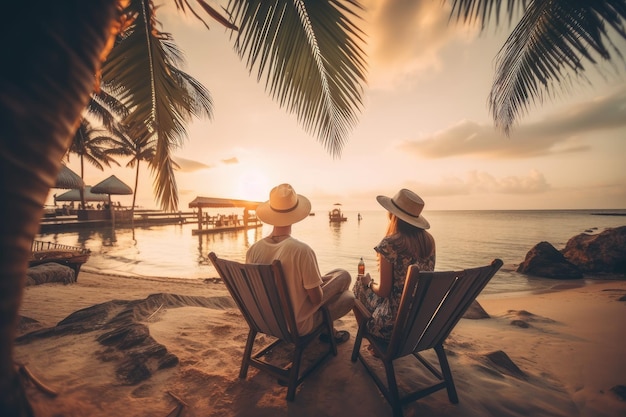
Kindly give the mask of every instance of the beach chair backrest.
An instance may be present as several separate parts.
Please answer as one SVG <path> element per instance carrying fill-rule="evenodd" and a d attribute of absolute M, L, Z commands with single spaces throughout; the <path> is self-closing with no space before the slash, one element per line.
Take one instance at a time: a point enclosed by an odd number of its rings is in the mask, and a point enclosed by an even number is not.
<path fill-rule="evenodd" d="M 388 353 L 396 357 L 401 357 L 411 353 L 426 350 L 442 344 L 465 312 L 502 265 L 501 259 L 496 259 L 489 265 L 481 267 L 456 271 L 435 272 L 421 271 L 415 266 L 410 266 L 407 275 L 407 279 L 401 300 L 396 323 L 391 340 Z"/>
<path fill-rule="evenodd" d="M 280 261 L 276 260 L 271 264 L 246 264 L 219 258 L 211 252 L 209 256 L 213 264 L 250 327 L 258 332 L 290 342 L 298 337 L 292 305 L 288 296 L 286 284 Z"/>

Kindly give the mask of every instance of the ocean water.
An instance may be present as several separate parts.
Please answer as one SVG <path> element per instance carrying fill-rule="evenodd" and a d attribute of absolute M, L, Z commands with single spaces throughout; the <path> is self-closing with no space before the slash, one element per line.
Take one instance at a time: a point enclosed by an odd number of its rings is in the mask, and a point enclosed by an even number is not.
<path fill-rule="evenodd" d="M 500 293 L 546 289 L 563 284 L 563 281 L 527 277 L 514 271 L 534 244 L 546 241 L 561 250 L 570 238 L 581 233 L 599 233 L 606 228 L 626 225 L 626 217 L 597 213 L 617 213 L 626 214 L 626 210 L 531 210 L 527 211 L 430 211 L 424 213 L 431 225 L 430 231 L 435 239 L 437 247 L 436 270 L 462 269 L 487 264 L 495 258 L 503 259 L 504 266 L 486 287 L 483 293 Z M 247 231 L 223 232 L 193 236 L 192 231 L 198 225 L 189 223 L 182 225 L 166 225 L 130 228 L 108 227 L 72 232 L 39 235 L 36 239 L 89 248 L 93 253 L 83 269 L 110 274 L 130 276 L 154 276 L 187 279 L 217 278 L 217 274 L 206 255 L 213 251 L 222 257 L 242 261 L 249 246 L 272 231 L 269 225 Z M 327 213 L 319 210 L 315 216 L 310 216 L 293 226 L 292 235 L 310 245 L 316 251 L 321 273 L 337 267 L 345 268 L 355 275 L 360 257 L 364 259 L 367 271 L 377 276 L 376 256 L 373 248 L 385 233 L 388 214 L 384 211 L 361 212 L 362 220 L 357 221 L 357 212 L 344 212 L 348 220 L 342 223 L 329 223 Z M 586 282 L 577 280 L 578 285 Z"/>

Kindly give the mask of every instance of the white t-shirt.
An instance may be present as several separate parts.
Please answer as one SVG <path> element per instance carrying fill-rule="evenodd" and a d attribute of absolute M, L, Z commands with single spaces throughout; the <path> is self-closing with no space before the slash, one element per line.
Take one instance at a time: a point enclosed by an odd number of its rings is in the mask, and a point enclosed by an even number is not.
<path fill-rule="evenodd" d="M 263 238 L 252 245 L 246 253 L 246 263 L 259 263 L 268 264 L 275 260 L 280 260 L 285 275 L 299 333 L 304 335 L 312 331 L 315 323 L 314 314 L 319 309 L 319 305 L 314 305 L 309 298 L 306 290 L 322 285 L 322 281 L 315 253 L 308 245 L 292 237 L 289 237 L 282 241 L 275 243 L 269 239 Z"/>

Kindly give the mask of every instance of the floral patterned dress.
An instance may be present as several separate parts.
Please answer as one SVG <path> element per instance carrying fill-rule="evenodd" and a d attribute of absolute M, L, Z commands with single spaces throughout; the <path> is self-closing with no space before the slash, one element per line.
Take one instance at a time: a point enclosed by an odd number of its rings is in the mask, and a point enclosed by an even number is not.
<path fill-rule="evenodd" d="M 393 267 L 392 288 L 390 296 L 386 298 L 382 298 L 366 287 L 358 279 L 354 285 L 353 290 L 357 299 L 373 314 L 367 324 L 368 330 L 372 335 L 386 340 L 390 340 L 405 282 L 408 267 L 412 264 L 417 264 L 420 270 L 427 271 L 433 271 L 435 266 L 435 254 L 423 259 L 417 259 L 415 255 L 399 251 L 395 242 L 394 236 L 386 236 L 374 249 L 390 263 Z"/>

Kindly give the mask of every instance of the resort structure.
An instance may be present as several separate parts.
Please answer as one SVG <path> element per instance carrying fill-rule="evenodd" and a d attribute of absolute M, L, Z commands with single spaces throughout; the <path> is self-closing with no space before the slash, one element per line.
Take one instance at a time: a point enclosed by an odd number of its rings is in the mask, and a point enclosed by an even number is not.
<path fill-rule="evenodd" d="M 260 202 L 242 200 L 207 197 L 202 197 L 198 196 L 193 201 L 189 203 L 189 207 L 197 211 L 197 218 L 198 228 L 192 230 L 192 234 L 210 233 L 220 231 L 243 230 L 263 226 L 256 216 L 255 211 Z M 213 214 L 209 213 L 207 209 L 220 209 L 223 208 L 234 208 L 243 209 L 241 216 L 235 213 L 223 214 L 219 213 Z"/>

